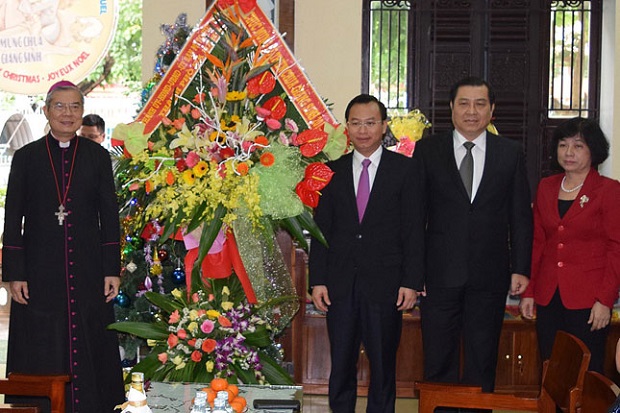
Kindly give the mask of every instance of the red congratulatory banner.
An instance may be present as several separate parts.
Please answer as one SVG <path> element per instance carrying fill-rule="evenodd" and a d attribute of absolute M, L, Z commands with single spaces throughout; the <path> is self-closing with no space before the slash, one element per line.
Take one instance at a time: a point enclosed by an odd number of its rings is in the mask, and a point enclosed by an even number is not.
<path fill-rule="evenodd" d="M 325 122 L 333 124 L 338 123 L 319 96 L 278 31 L 256 3 L 247 13 L 240 13 L 241 22 L 257 45 L 268 43 L 274 46 L 267 56 L 278 73 L 278 80 L 308 126 L 314 129 L 322 129 Z M 220 34 L 211 27 L 215 5 L 213 4 L 207 11 L 196 30 L 190 36 L 172 64 L 154 90 L 151 96 L 136 118 L 145 124 L 145 133 L 151 133 L 169 113 L 172 99 L 173 93 L 182 94 L 200 68 L 199 66 L 206 58 L 220 38 Z"/>

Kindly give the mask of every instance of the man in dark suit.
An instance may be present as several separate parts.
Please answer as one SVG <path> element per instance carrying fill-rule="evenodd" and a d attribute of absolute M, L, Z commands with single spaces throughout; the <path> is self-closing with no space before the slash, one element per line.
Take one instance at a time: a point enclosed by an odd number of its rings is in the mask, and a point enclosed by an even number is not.
<path fill-rule="evenodd" d="M 326 312 L 332 366 L 329 383 L 329 402 L 333 413 L 353 413 L 355 409 L 357 384 L 357 360 L 362 343 L 370 364 L 371 373 L 367 413 L 394 413 L 396 389 L 395 381 L 396 353 L 399 344 L 402 320 L 401 311 L 413 308 L 417 297 L 416 291 L 423 288 L 421 268 L 423 257 L 421 247 L 423 236 L 423 223 L 412 159 L 384 149 L 381 144 L 387 128 L 387 115 L 385 106 L 371 95 L 359 95 L 350 102 L 345 111 L 348 133 L 355 150 L 328 165 L 334 172 L 333 178 L 324 190 L 315 214 L 315 220 L 328 242 L 328 248 L 315 241 L 311 246 L 309 266 L 313 302 L 318 309 Z M 366 206 L 360 199 L 367 190 L 370 194 Z"/>
<path fill-rule="evenodd" d="M 507 292 L 518 296 L 527 286 L 530 267 L 532 235 L 532 218 L 530 194 L 523 151 L 518 143 L 486 131 L 492 117 L 495 99 L 493 91 L 486 81 L 471 76 L 455 84 L 449 94 L 454 130 L 423 139 L 417 143 L 414 158 L 419 161 L 426 209 L 426 257 L 425 280 L 426 295 L 421 304 L 425 380 L 430 381 L 481 385 L 484 391 L 493 391 L 499 340 L 504 314 Z M 463 369 L 460 375 L 460 350 L 461 340 L 463 348 Z"/>

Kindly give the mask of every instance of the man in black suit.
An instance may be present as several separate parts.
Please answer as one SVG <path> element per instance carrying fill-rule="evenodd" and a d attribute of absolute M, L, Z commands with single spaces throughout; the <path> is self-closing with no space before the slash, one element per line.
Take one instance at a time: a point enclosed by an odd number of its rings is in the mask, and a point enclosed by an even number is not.
<path fill-rule="evenodd" d="M 382 140 L 387 128 L 387 115 L 385 106 L 371 95 L 359 95 L 350 102 L 345 111 L 348 133 L 355 150 L 328 165 L 335 172 L 332 180 L 323 191 L 314 218 L 328 242 L 328 248 L 315 241 L 311 246 L 309 265 L 313 302 L 318 309 L 326 312 L 332 365 L 329 383 L 329 402 L 333 413 L 353 413 L 355 409 L 357 385 L 357 362 L 361 343 L 370 363 L 371 375 L 367 409 L 367 413 L 394 413 L 396 389 L 395 381 L 396 353 L 399 344 L 402 321 L 401 311 L 413 308 L 419 291 L 423 288 L 421 268 L 423 257 L 421 246 L 423 237 L 423 225 L 421 205 L 417 200 L 414 160 L 382 148 Z M 366 207 L 359 200 L 367 184 L 370 194 Z M 363 178 L 367 171 L 368 181 Z"/>
<path fill-rule="evenodd" d="M 419 161 L 426 211 L 426 257 L 425 280 L 426 295 L 421 302 L 421 323 L 423 336 L 424 378 L 429 381 L 481 385 L 484 391 L 493 391 L 499 340 L 504 314 L 507 291 L 516 296 L 524 291 L 529 279 L 532 233 L 532 218 L 530 194 L 523 151 L 518 143 L 486 131 L 492 117 L 495 99 L 493 91 L 486 81 L 471 76 L 455 84 L 449 94 L 454 130 L 423 139 L 417 143 L 414 158 Z M 463 371 L 459 375 L 461 340 L 463 348 Z"/>

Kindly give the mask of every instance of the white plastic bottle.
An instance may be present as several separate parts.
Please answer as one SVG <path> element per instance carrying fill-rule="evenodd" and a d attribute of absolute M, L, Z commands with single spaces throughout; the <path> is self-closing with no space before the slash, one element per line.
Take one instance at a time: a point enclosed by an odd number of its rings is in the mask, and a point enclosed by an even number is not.
<path fill-rule="evenodd" d="M 195 396 L 193 405 L 190 413 L 210 413 L 211 411 L 207 403 L 207 393 L 203 391 L 197 391 Z"/>
<path fill-rule="evenodd" d="M 230 405 L 228 401 L 228 392 L 224 391 L 219 391 L 216 396 L 214 403 L 214 407 L 212 413 L 233 413 L 234 411 Z"/>

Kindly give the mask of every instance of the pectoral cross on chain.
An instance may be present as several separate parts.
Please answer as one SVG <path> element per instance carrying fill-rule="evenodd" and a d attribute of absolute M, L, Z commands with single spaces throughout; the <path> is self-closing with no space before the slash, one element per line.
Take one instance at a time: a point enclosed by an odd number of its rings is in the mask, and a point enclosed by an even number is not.
<path fill-rule="evenodd" d="M 60 204 L 58 210 L 55 214 L 57 217 L 59 225 L 63 225 L 65 217 L 69 216 L 68 215 L 67 211 L 66 213 L 65 210 L 64 205 Z"/>

